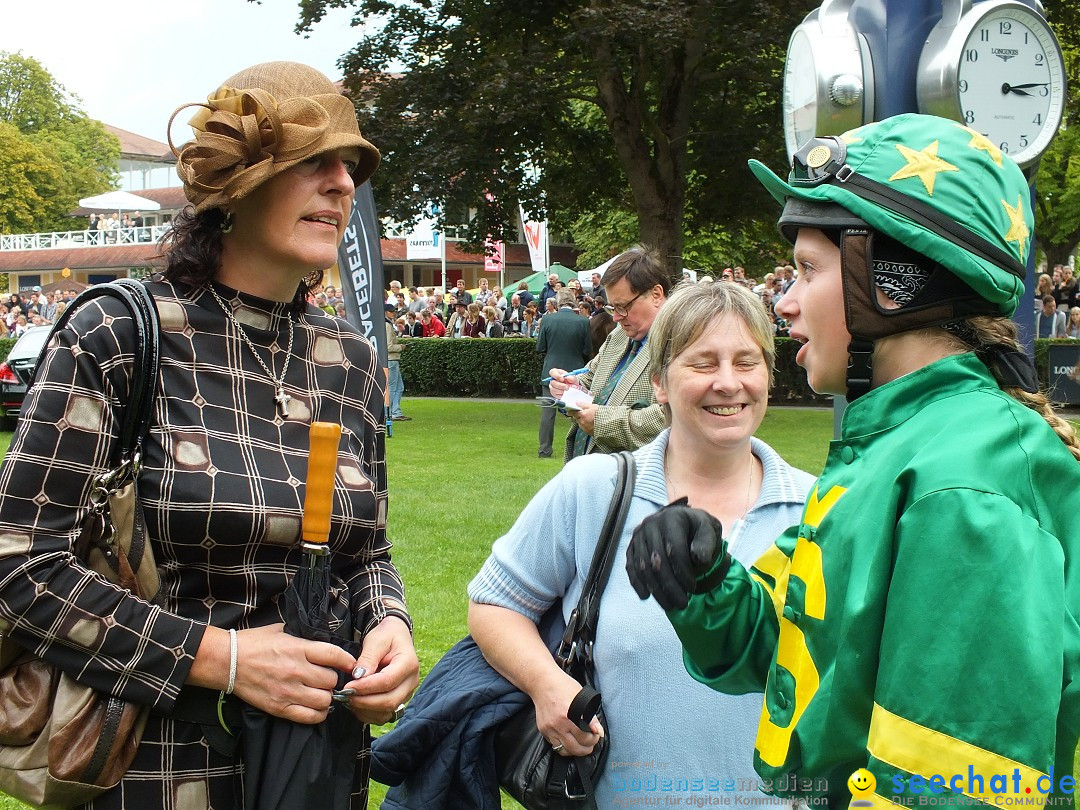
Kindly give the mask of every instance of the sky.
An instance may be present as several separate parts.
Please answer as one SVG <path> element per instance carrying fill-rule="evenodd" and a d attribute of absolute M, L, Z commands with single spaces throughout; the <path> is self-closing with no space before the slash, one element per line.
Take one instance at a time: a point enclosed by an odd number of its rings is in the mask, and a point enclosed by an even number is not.
<path fill-rule="evenodd" d="M 62 86 L 81 100 L 80 106 L 91 118 L 165 143 L 168 118 L 177 107 L 187 102 L 202 102 L 228 77 L 246 67 L 264 61 L 289 60 L 309 64 L 335 80 L 342 78 L 335 62 L 361 38 L 360 29 L 350 27 L 350 10 L 332 8 L 306 38 L 292 32 L 300 14 L 297 0 L 262 0 L 261 5 L 241 0 L 141 0 L 99 3 L 82 0 L 5 0 L 0 28 L 0 51 L 17 52 L 36 58 Z M 187 110 L 179 115 L 172 130 L 177 145 L 190 138 Z"/>

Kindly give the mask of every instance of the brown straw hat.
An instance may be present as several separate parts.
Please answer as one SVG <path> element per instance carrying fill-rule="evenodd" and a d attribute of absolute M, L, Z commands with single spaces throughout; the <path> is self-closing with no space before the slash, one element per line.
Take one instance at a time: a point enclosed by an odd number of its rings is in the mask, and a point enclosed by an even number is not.
<path fill-rule="evenodd" d="M 353 105 L 324 74 L 308 66 L 293 62 L 269 62 L 250 67 L 229 78 L 203 103 L 181 105 L 171 116 L 169 126 L 181 110 L 191 106 L 202 107 L 190 121 L 196 137 L 177 149 L 169 136 L 170 146 L 178 159 L 177 172 L 184 184 L 185 195 L 199 213 L 215 207 L 227 208 L 231 201 L 244 197 L 268 179 L 314 155 L 344 147 L 360 148 L 359 164 L 351 175 L 357 187 L 371 176 L 381 159 L 378 150 L 360 134 Z"/>

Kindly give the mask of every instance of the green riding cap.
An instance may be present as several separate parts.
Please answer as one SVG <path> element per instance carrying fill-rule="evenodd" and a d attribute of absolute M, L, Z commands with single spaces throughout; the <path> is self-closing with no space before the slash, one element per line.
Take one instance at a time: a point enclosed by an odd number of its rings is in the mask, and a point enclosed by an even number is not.
<path fill-rule="evenodd" d="M 1033 224 L 1028 183 L 1018 165 L 983 135 L 954 121 L 927 115 L 903 114 L 847 132 L 831 142 L 847 152 L 837 164 L 829 164 L 828 139 L 815 139 L 825 147 L 801 149 L 787 183 L 757 160 L 748 161 L 751 171 L 781 204 L 789 197 L 839 204 L 874 228 L 947 267 L 981 296 L 999 307 L 1001 314 L 1011 317 L 1024 293 L 1023 273 L 1027 262 Z M 917 210 L 910 216 L 900 212 L 910 199 Z M 1003 250 L 999 262 L 985 256 Z"/>

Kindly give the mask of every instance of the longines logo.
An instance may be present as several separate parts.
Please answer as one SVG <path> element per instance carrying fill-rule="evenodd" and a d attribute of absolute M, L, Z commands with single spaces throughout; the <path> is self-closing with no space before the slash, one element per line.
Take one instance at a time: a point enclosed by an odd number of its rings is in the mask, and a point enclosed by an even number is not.
<path fill-rule="evenodd" d="M 1018 55 L 1019 51 L 1015 49 L 993 48 L 991 50 L 992 54 L 997 56 L 1003 60 L 1006 61 Z"/>

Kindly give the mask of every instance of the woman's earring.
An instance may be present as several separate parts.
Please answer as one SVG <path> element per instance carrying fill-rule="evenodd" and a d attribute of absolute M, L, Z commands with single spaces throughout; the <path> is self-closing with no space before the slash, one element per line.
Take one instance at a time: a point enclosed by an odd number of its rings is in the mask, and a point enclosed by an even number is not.
<path fill-rule="evenodd" d="M 222 233 L 226 234 L 231 232 L 233 228 L 233 215 L 232 211 L 226 211 L 223 219 L 220 224 L 220 229 Z"/>

